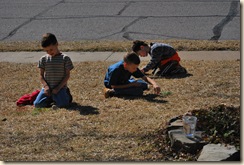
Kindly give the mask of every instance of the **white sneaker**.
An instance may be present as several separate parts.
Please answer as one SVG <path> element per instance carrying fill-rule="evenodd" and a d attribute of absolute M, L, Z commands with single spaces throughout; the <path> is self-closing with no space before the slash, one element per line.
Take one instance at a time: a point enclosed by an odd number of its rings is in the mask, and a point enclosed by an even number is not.
<path fill-rule="evenodd" d="M 53 110 L 57 110 L 59 108 L 55 105 L 51 105 L 53 106 L 51 107 Z"/>

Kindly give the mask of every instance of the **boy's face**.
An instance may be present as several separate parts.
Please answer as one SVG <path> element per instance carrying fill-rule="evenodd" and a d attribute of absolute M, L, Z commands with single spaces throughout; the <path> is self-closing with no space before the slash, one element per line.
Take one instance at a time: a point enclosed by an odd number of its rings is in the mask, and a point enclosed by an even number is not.
<path fill-rule="evenodd" d="M 137 69 L 139 65 L 131 63 L 125 63 L 124 61 L 124 67 L 126 71 L 127 69 L 130 73 L 134 73 Z"/>
<path fill-rule="evenodd" d="M 140 46 L 141 49 L 138 51 L 137 52 L 138 55 L 142 57 L 146 57 L 148 55 L 149 51 L 148 47 L 144 46 Z"/>
<path fill-rule="evenodd" d="M 45 52 L 46 50 L 47 54 L 52 55 L 50 56 L 54 56 L 58 54 L 59 52 L 58 47 L 58 43 L 54 45 L 50 45 L 48 46 L 43 48 Z"/>

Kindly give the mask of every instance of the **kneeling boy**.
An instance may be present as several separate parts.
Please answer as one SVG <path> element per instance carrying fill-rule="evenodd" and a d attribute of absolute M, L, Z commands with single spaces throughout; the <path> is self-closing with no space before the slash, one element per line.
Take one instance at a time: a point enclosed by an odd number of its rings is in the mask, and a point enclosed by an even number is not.
<path fill-rule="evenodd" d="M 67 83 L 70 77 L 70 72 L 74 67 L 72 62 L 70 58 L 59 51 L 58 47 L 58 43 L 56 38 L 54 34 L 48 33 L 47 33 L 43 36 L 42 41 L 42 45 L 43 49 L 48 53 L 40 58 L 38 65 L 39 70 L 40 68 L 40 80 L 43 87 L 42 88 L 35 101 L 34 102 L 35 107 L 47 107 L 51 106 L 51 103 L 54 103 L 53 108 L 55 107 L 62 108 L 68 106 L 72 100 L 72 96 L 71 95 L 68 86 L 67 88 Z"/>
<path fill-rule="evenodd" d="M 180 58 L 178 54 L 175 49 L 171 46 L 167 44 L 161 43 L 150 43 L 150 45 L 149 45 L 143 41 L 138 41 L 138 40 L 133 42 L 132 50 L 140 56 L 145 58 L 148 54 L 152 57 L 150 61 L 145 67 L 140 70 L 144 73 L 145 73 L 152 69 L 154 70 L 153 73 L 157 76 L 163 76 L 161 77 L 169 76 L 182 75 L 186 75 L 187 73 L 186 69 L 180 65 Z"/>
<path fill-rule="evenodd" d="M 129 53 L 125 55 L 123 60 L 114 64 L 109 67 L 104 80 L 104 84 L 106 88 L 105 87 L 104 92 L 105 98 L 106 98 L 119 95 L 139 96 L 143 95 L 143 91 L 148 89 L 148 83 L 152 85 L 154 89 L 155 94 L 159 94 L 160 92 L 160 88 L 155 81 L 148 77 L 143 74 L 138 68 L 138 67 L 140 63 L 140 59 L 136 53 Z M 136 80 L 130 77 L 133 76 L 136 78 L 140 78 L 143 80 Z"/>

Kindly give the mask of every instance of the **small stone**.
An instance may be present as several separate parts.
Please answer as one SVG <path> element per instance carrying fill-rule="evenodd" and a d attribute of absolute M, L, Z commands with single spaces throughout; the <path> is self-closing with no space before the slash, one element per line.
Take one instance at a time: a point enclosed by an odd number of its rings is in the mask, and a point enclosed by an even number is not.
<path fill-rule="evenodd" d="M 176 120 L 168 124 L 167 129 L 169 131 L 175 129 L 179 129 L 183 127 L 183 123 L 181 119 L 177 119 L 179 120 Z"/>
<path fill-rule="evenodd" d="M 5 119 L 2 119 L 2 121 L 7 121 L 7 118 L 3 118 Z"/>
<path fill-rule="evenodd" d="M 178 119 L 178 120 L 175 121 L 169 124 L 172 126 L 183 126 L 183 121 Z"/>
<path fill-rule="evenodd" d="M 197 161 L 223 161 L 227 160 L 232 161 L 230 160 L 234 161 L 233 159 L 240 159 L 240 155 L 238 157 L 238 153 L 240 154 L 234 146 L 229 145 L 213 144 L 208 144 L 204 146 L 201 152 L 199 157 L 198 157 Z M 240 160 L 236 160 L 238 161 Z"/>
<path fill-rule="evenodd" d="M 182 149 L 189 153 L 194 153 L 202 149 L 203 147 L 207 142 L 203 141 L 201 137 L 202 132 L 200 131 L 196 131 L 195 136 L 194 138 L 187 138 L 185 134 L 182 129 L 175 129 L 177 130 L 172 130 L 168 131 L 168 134 L 171 142 L 171 146 L 174 150 L 178 151 Z"/>

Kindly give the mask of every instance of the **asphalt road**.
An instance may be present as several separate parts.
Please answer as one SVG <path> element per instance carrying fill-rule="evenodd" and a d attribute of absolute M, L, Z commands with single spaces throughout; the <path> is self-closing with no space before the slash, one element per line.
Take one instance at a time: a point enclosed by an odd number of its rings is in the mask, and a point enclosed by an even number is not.
<path fill-rule="evenodd" d="M 48 32 L 55 33 L 59 40 L 66 41 L 89 40 L 109 40 L 162 39 L 189 39 L 206 40 L 210 39 L 217 40 L 240 40 L 240 1 L 224 0 L 130 0 L 40 0 L 0 0 L 0 41 L 39 41 L 43 33 Z"/>

